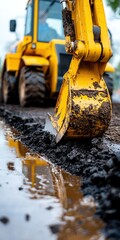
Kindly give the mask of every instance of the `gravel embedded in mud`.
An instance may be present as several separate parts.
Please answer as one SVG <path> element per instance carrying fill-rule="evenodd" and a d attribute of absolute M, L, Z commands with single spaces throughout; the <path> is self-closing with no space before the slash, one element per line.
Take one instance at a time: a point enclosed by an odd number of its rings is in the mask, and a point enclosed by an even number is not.
<path fill-rule="evenodd" d="M 96 214 L 100 216 L 104 220 L 106 224 L 105 234 L 108 239 L 120 239 L 120 195 L 119 191 L 120 187 L 120 147 L 116 150 L 112 148 L 112 144 L 120 144 L 120 104 L 114 104 L 112 121 L 110 126 L 104 137 L 100 138 L 95 138 L 90 141 L 83 142 L 72 140 L 65 140 L 57 144 L 55 142 L 54 138 L 48 133 L 43 131 L 44 120 L 36 117 L 34 111 L 30 110 L 31 114 L 26 116 L 25 109 L 19 111 L 19 107 L 8 107 L 0 106 L 0 115 L 5 118 L 6 122 L 8 123 L 16 129 L 22 133 L 16 136 L 33 151 L 37 152 L 42 155 L 47 157 L 53 163 L 60 166 L 67 171 L 78 176 L 82 177 L 82 188 L 84 195 L 92 195 L 98 204 L 96 211 Z M 37 109 L 37 113 L 40 111 Z"/>
<path fill-rule="evenodd" d="M 57 224 L 49 226 L 50 229 L 53 234 L 57 234 L 60 230 L 61 225 L 60 224 Z"/>
<path fill-rule="evenodd" d="M 10 171 L 14 171 L 15 170 L 14 165 L 14 163 L 13 162 L 9 162 L 8 161 L 7 166 Z"/>

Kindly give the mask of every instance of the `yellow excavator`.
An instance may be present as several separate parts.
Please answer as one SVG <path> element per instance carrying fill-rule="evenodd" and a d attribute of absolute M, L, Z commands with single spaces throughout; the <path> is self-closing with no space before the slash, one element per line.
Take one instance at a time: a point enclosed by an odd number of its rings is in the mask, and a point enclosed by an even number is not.
<path fill-rule="evenodd" d="M 65 75 L 55 109 L 54 116 L 49 116 L 51 128 L 51 132 L 56 136 L 56 142 L 59 142 L 63 136 L 81 138 L 89 138 L 102 135 L 108 127 L 111 117 L 111 102 L 109 93 L 103 77 L 106 65 L 112 55 L 112 52 L 110 44 L 103 5 L 102 0 L 88 0 L 84 1 L 76 0 L 74 1 L 62 0 L 62 12 L 64 31 L 66 39 L 66 51 L 73 55 L 68 71 Z"/>
<path fill-rule="evenodd" d="M 2 96 L 4 103 L 15 103 L 19 99 L 20 105 L 24 107 L 32 103 L 44 103 L 55 97 L 59 94 L 55 109 L 54 116 L 49 115 L 45 130 L 50 130 L 56 137 L 56 143 L 64 136 L 82 138 L 91 138 L 97 136 L 102 135 L 108 127 L 111 117 L 111 102 L 109 92 L 103 77 L 108 68 L 113 70 L 112 66 L 107 65 L 112 53 L 102 0 L 52 0 L 29 0 L 27 4 L 27 9 L 24 39 L 17 45 L 13 52 L 6 55 L 2 71 Z M 11 19 L 10 26 L 10 30 L 15 31 L 16 25 L 16 21 Z"/>

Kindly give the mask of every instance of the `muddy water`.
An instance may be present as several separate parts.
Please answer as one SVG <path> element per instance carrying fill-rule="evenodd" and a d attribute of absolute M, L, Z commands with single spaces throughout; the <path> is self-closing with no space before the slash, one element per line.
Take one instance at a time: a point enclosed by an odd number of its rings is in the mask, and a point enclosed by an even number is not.
<path fill-rule="evenodd" d="M 29 149 L 27 149 L 18 141 L 14 141 L 13 133 L 9 127 L 5 126 L 1 120 L 0 123 L 0 239 L 3 240 L 50 240 L 55 239 L 64 240 L 103 240 L 105 239 L 102 233 L 102 229 L 104 225 L 102 221 L 96 217 L 94 215 L 96 209 L 96 205 L 92 197 L 83 197 L 83 196 L 80 190 L 80 181 L 79 177 L 73 176 L 66 172 L 60 169 L 55 167 L 46 160 L 39 156 L 30 153 Z"/>

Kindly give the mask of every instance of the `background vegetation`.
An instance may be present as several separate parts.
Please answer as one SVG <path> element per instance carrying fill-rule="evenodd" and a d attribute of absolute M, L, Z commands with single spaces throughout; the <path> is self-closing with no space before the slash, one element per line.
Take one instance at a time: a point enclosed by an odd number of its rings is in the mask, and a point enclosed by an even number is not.
<path fill-rule="evenodd" d="M 113 11 L 116 12 L 120 9 L 117 8 L 120 8 L 120 0 L 106 0 L 108 6 L 110 6 Z M 120 11 L 119 12 L 120 14 Z"/>

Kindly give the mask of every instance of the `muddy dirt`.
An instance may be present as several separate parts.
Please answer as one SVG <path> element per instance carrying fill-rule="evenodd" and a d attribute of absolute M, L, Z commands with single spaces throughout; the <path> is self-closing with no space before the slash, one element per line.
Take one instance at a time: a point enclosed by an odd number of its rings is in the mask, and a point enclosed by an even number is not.
<path fill-rule="evenodd" d="M 61 240 L 76 240 L 80 239 L 85 240 L 89 240 L 93 239 L 96 240 L 100 239 L 105 240 L 102 230 L 104 225 L 103 221 L 94 215 L 96 208 L 96 203 L 92 197 L 84 197 L 81 191 L 81 182 L 79 176 L 72 175 L 51 163 L 42 158 L 37 154 L 30 153 L 28 148 L 27 148 L 19 141 L 15 139 L 10 127 L 5 125 L 2 120 L 0 122 L 0 189 L 0 239 L 9 240 L 27 240 L 25 239 L 33 240 L 35 237 L 35 240 L 45 239 L 54 240 L 58 239 Z"/>
<path fill-rule="evenodd" d="M 63 21 L 64 31 L 65 36 L 70 36 L 71 40 L 71 41 L 75 41 L 75 34 L 74 25 L 72 19 L 71 11 L 70 11 L 66 9 L 65 8 L 62 12 Z"/>
<path fill-rule="evenodd" d="M 0 106 L 0 116 L 4 118 L 9 124 L 20 132 L 17 136 L 17 138 L 20 138 L 22 142 L 29 146 L 32 151 L 38 152 L 41 156 L 45 156 L 53 163 L 70 172 L 71 173 L 82 177 L 82 190 L 85 196 L 92 196 L 98 204 L 96 211 L 96 216 L 100 216 L 106 225 L 104 229 L 104 233 L 107 239 L 120 239 L 120 195 L 119 191 L 120 187 L 120 104 L 115 103 L 117 104 L 113 104 L 113 113 L 111 122 L 110 126 L 108 130 L 104 136 L 100 138 L 95 138 L 90 141 L 83 142 L 72 140 L 65 140 L 57 144 L 55 142 L 52 136 L 48 133 L 43 130 L 47 110 L 35 109 L 22 109 L 16 106 Z M 50 108 L 49 112 L 53 110 Z M 13 167 L 10 164 L 9 167 Z"/>

